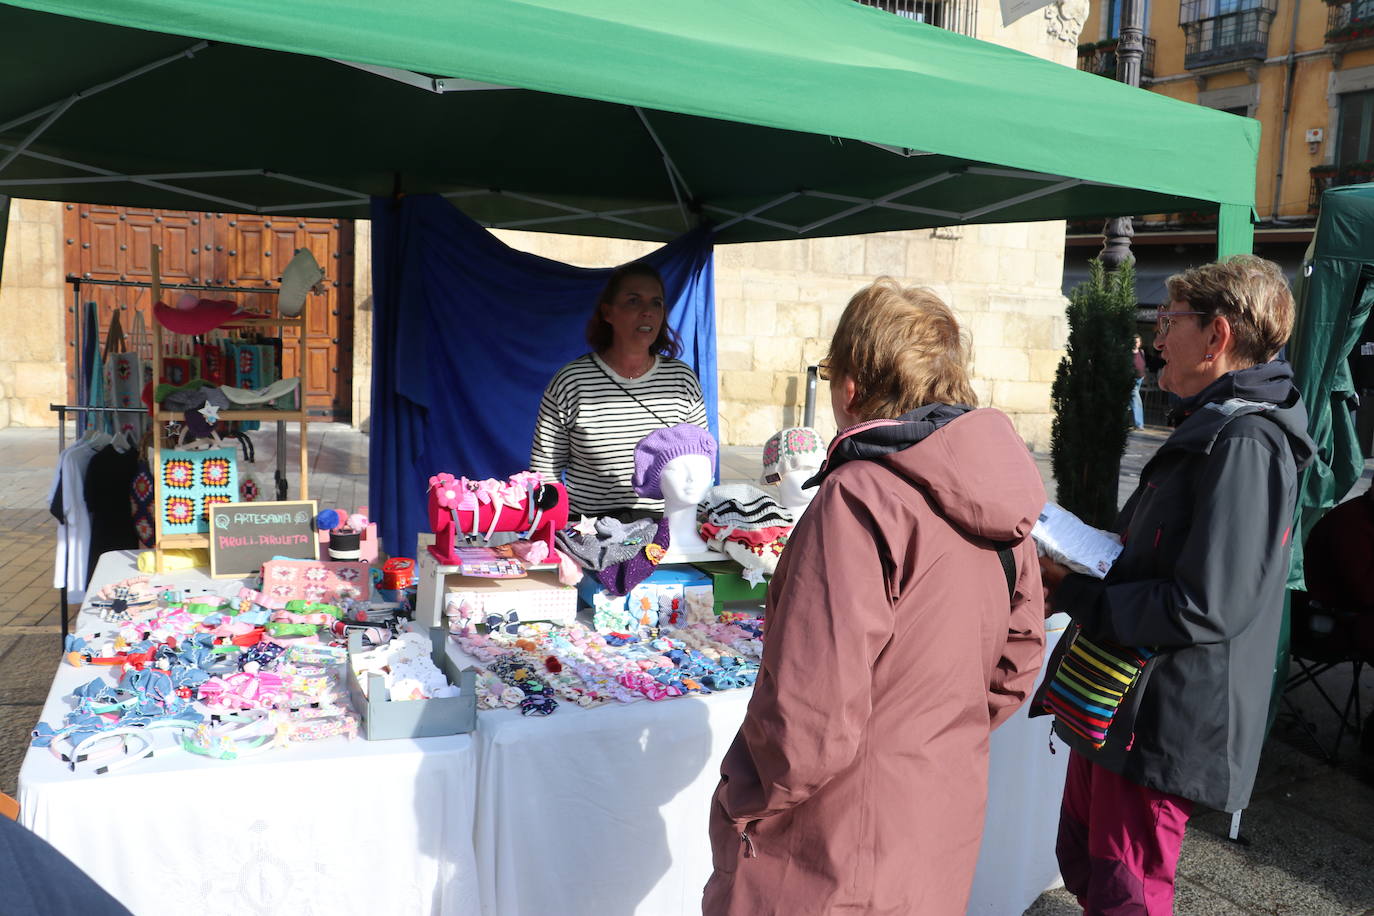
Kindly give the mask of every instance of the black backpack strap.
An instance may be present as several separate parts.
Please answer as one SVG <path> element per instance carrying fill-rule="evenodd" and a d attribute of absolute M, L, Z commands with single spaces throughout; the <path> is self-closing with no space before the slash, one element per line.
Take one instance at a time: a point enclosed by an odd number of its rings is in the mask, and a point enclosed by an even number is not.
<path fill-rule="evenodd" d="M 1016 565 L 1013 550 L 1009 547 L 999 547 L 997 551 L 1005 576 L 1010 601 L 1015 597 Z"/>

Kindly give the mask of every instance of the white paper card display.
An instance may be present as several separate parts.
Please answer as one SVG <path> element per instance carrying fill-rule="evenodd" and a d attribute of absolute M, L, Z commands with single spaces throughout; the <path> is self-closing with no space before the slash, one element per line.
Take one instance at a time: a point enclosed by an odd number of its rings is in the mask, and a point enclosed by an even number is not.
<path fill-rule="evenodd" d="M 1103 579 L 1124 547 L 1116 535 L 1090 526 L 1071 513 L 1054 503 L 1046 503 L 1031 533 L 1041 553 L 1077 572 Z"/>

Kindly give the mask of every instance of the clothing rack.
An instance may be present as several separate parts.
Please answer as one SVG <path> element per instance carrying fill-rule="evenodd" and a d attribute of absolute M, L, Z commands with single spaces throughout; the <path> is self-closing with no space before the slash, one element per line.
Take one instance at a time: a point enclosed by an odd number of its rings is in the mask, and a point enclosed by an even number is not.
<path fill-rule="evenodd" d="M 59 441 L 59 457 L 66 449 L 66 414 L 82 412 L 101 413 L 130 413 L 147 414 L 146 408 L 125 408 L 89 407 L 68 405 L 50 404 L 49 410 L 58 414 Z M 60 621 L 60 638 L 62 648 L 65 652 L 66 638 L 69 632 L 68 609 L 68 592 L 65 584 L 60 591 L 59 617 Z"/>
<path fill-rule="evenodd" d="M 59 441 L 59 453 L 66 449 L 66 430 L 65 425 L 67 413 L 127 413 L 144 414 L 148 412 L 146 408 L 100 407 L 49 404 L 49 410 L 58 414 Z"/>
<path fill-rule="evenodd" d="M 81 290 L 83 285 L 120 288 L 155 290 L 154 298 L 165 292 L 208 292 L 242 294 L 279 294 L 280 290 L 272 287 L 238 286 L 175 283 L 147 280 L 121 280 L 86 278 L 68 275 L 65 281 L 73 286 L 74 342 L 78 364 L 83 348 L 84 323 L 81 306 Z M 276 466 L 274 478 L 277 501 L 286 500 L 288 493 L 288 484 L 282 461 L 286 443 L 285 419 L 268 417 L 276 423 Z M 77 394 L 79 402 L 86 400 L 89 394 L 84 373 L 77 371 Z M 128 408 L 84 408 L 77 406 L 65 406 L 68 412 L 123 411 Z M 305 410 L 305 359 L 301 360 L 302 379 L 299 394 L 301 406 Z M 255 323 L 280 325 L 296 322 L 275 320 Z M 65 427 L 59 414 L 60 439 L 65 440 Z M 151 348 L 156 337 L 150 330 L 147 345 Z M 78 433 L 84 423 L 84 418 L 78 421 Z M 49 405 L 52 410 L 58 410 L 58 405 Z"/>
<path fill-rule="evenodd" d="M 83 346 L 84 322 L 82 312 L 81 291 L 83 285 L 107 287 L 173 291 L 178 292 L 201 292 L 278 294 L 279 290 L 269 287 L 258 287 L 188 284 L 155 284 L 151 281 L 84 278 L 70 275 L 65 280 L 73 287 L 74 341 L 76 358 L 79 367 Z M 77 401 L 84 401 L 88 399 L 87 380 L 79 370 L 77 376 Z M 155 321 L 150 314 L 149 319 Z"/>

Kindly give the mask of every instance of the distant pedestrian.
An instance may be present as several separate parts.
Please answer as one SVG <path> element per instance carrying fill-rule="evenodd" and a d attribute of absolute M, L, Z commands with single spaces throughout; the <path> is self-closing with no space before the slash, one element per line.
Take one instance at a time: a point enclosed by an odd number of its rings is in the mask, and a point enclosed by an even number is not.
<path fill-rule="evenodd" d="M 1307 415 L 1288 363 L 1274 358 L 1293 330 L 1294 301 L 1278 265 L 1247 254 L 1169 277 L 1170 305 L 1160 310 L 1154 345 L 1166 361 L 1158 376 L 1160 388 L 1180 396 L 1177 428 L 1150 460 L 1116 524 L 1125 548 L 1102 581 L 1041 559 L 1049 605 L 1074 620 L 1047 667 L 1046 683 L 1030 711 L 1055 713 L 1055 733 L 1071 747 L 1056 850 L 1064 882 L 1090 916 L 1167 916 L 1172 913 L 1175 873 L 1185 827 L 1195 803 L 1234 813 L 1249 802 L 1265 734 L 1289 567 L 1298 470 L 1310 461 L 1316 449 L 1307 432 Z"/>
<path fill-rule="evenodd" d="M 1141 387 L 1147 375 L 1146 359 L 1142 346 L 1142 341 L 1140 335 L 1135 335 L 1132 356 L 1132 363 L 1135 375 L 1130 404 L 1134 428 L 1141 431 L 1145 428 L 1144 424 L 1143 405 L 1141 395 Z"/>

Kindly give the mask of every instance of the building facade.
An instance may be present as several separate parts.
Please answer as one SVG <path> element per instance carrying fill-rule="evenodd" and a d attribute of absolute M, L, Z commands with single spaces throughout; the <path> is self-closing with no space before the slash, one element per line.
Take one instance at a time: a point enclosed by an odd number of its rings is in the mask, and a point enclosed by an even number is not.
<path fill-rule="evenodd" d="M 1257 172 L 1255 252 L 1279 264 L 1292 281 L 1297 275 L 1311 239 L 1321 192 L 1331 186 L 1374 181 L 1374 0 L 1136 0 L 1144 5 L 1145 52 L 1142 62 L 1142 89 L 1262 122 Z M 1167 299 L 1165 280 L 1169 275 L 1216 258 L 1215 214 L 1183 213 L 1136 215 L 1132 247 L 1137 269 L 1137 294 L 1144 317 Z M 1114 79 L 1122 0 L 1092 0 L 1078 48 L 1078 68 Z M 1064 292 L 1087 276 L 1087 262 L 1101 251 L 1102 225 L 1072 222 L 1066 239 Z M 1162 421 L 1166 399 L 1147 382 L 1145 390 L 1148 419 Z"/>
<path fill-rule="evenodd" d="M 1179 100 L 1258 120 L 1262 123 L 1256 193 L 1256 251 L 1279 261 L 1292 274 L 1310 238 L 1320 192 L 1329 186 L 1374 181 L 1374 0 L 1137 0 L 1144 4 L 1146 45 L 1141 87 Z M 1142 278 L 1141 303 L 1154 305 L 1163 275 L 1214 256 L 1215 217 L 1204 213 L 1150 214 L 1136 220 L 1134 245 Z M 1078 68 L 1114 77 L 1122 0 L 1093 0 L 1078 48 Z M 1099 226 L 1073 225 L 1068 242 L 1068 279 L 1078 276 L 1083 262 L 1094 254 Z"/>

